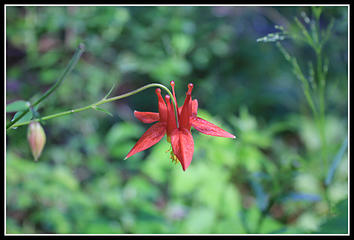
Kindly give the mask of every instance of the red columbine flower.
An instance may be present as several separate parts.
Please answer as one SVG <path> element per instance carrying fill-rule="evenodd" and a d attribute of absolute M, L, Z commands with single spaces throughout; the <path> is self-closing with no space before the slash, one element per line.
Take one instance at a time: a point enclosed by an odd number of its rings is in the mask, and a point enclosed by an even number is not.
<path fill-rule="evenodd" d="M 165 96 L 166 104 L 162 97 L 160 88 L 156 89 L 156 93 L 158 98 L 158 107 L 159 113 L 133 111 L 136 118 L 145 123 L 150 123 L 157 122 L 148 129 L 142 136 L 128 154 L 125 159 L 156 144 L 162 139 L 165 134 L 167 135 L 167 141 L 171 143 L 172 147 L 171 155 L 171 159 L 175 161 L 179 160 L 184 171 L 188 168 L 192 160 L 194 149 L 194 143 L 191 131 L 192 126 L 198 131 L 208 135 L 229 138 L 235 138 L 235 136 L 227 132 L 215 125 L 201 118 L 197 117 L 198 102 L 195 98 L 193 101 L 191 95 L 193 87 L 193 84 L 188 84 L 188 89 L 183 106 L 178 107 L 178 129 L 176 122 L 175 113 L 169 95 Z M 174 99 L 177 105 L 174 88 L 175 82 L 171 81 Z"/>

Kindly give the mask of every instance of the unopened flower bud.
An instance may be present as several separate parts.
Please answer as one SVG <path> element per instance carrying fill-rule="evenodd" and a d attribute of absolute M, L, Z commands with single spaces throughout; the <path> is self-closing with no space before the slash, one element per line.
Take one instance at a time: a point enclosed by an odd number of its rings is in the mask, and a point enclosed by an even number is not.
<path fill-rule="evenodd" d="M 33 158 L 34 156 L 35 161 L 37 161 L 44 147 L 46 140 L 46 136 L 44 130 L 40 124 L 41 123 L 37 122 L 34 121 L 30 123 L 28 129 L 27 138 L 32 152 Z"/>

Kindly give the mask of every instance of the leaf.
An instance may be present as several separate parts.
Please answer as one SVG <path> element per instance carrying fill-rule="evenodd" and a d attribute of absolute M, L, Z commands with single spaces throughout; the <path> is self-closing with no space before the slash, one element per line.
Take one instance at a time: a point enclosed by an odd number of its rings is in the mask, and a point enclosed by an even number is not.
<path fill-rule="evenodd" d="M 29 112 L 25 114 L 22 118 L 17 121 L 16 124 L 22 123 L 28 121 L 32 119 L 32 115 L 33 116 L 31 111 L 29 111 Z M 22 114 L 24 112 L 22 111 L 16 113 L 11 121 L 12 121 Z"/>
<path fill-rule="evenodd" d="M 22 111 L 26 110 L 29 106 L 29 102 L 23 100 L 19 100 L 14 102 L 13 102 L 7 105 L 6 108 L 6 112 L 13 112 Z"/>
<path fill-rule="evenodd" d="M 191 234 L 196 233 L 201 234 L 199 233 L 207 234 L 212 232 L 213 227 L 216 220 L 216 215 L 215 211 L 212 210 L 214 209 L 210 209 L 203 207 L 199 207 L 197 208 L 193 208 L 193 209 L 188 215 L 184 221 L 183 224 L 183 231 L 186 233 Z"/>
<path fill-rule="evenodd" d="M 326 185 L 328 186 L 331 182 L 333 178 L 335 171 L 339 165 L 340 162 L 343 158 L 343 156 L 348 145 L 348 140 L 346 137 L 345 140 L 343 142 L 341 147 L 337 153 L 332 163 L 327 175 L 325 182 Z"/>
<path fill-rule="evenodd" d="M 251 185 L 254 191 L 255 192 L 257 205 L 261 211 L 264 211 L 268 205 L 269 201 L 269 197 L 268 196 L 264 191 L 263 187 L 258 180 L 255 180 L 251 179 Z"/>
<path fill-rule="evenodd" d="M 319 230 L 314 233 L 327 234 L 347 234 L 348 232 L 348 199 L 345 199 L 336 204 L 334 208 L 335 215 L 332 217 L 325 220 L 320 226 Z"/>
<path fill-rule="evenodd" d="M 113 116 L 113 114 L 106 110 L 102 108 L 96 107 L 91 107 L 96 110 L 101 111 L 111 116 L 112 118 Z"/>
<path fill-rule="evenodd" d="M 113 85 L 109 91 L 104 98 L 105 99 L 111 94 L 116 85 L 117 84 L 113 84 Z"/>
<path fill-rule="evenodd" d="M 284 197 L 283 201 L 302 201 L 313 202 L 317 202 L 321 200 L 321 197 L 315 194 L 302 193 L 294 192 L 293 192 Z"/>

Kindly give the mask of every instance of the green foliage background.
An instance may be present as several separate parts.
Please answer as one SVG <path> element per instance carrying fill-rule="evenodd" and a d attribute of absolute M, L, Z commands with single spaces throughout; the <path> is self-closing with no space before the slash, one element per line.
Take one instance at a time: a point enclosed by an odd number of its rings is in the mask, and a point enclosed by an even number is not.
<path fill-rule="evenodd" d="M 155 146 L 124 161 L 125 156 L 149 125 L 138 122 L 133 116 L 133 110 L 157 111 L 157 101 L 153 88 L 102 107 L 113 113 L 113 117 L 100 112 L 88 111 L 43 122 L 48 141 L 39 160 L 34 163 L 26 138 L 27 127 L 6 131 L 6 233 L 283 233 L 347 233 L 348 219 L 348 152 L 338 154 L 348 131 L 348 11 L 347 7 L 324 7 L 319 24 L 324 29 L 333 18 L 334 26 L 323 53 L 330 61 L 325 95 L 327 107 L 325 126 L 327 143 L 326 160 L 328 164 L 324 166 L 320 154 L 321 143 L 316 127 L 299 82 L 293 74 L 291 67 L 272 43 L 259 43 L 255 40 L 275 30 L 274 25 L 294 28 L 294 17 L 300 18 L 305 13 L 313 19 L 312 7 L 191 7 L 169 7 L 165 6 L 145 7 L 114 6 L 108 7 L 71 6 L 67 7 L 24 7 L 6 6 L 6 104 L 19 100 L 32 100 L 48 89 L 63 70 L 80 42 L 85 42 L 86 51 L 73 71 L 54 94 L 39 106 L 38 111 L 42 116 L 90 104 L 104 97 L 114 83 L 118 85 L 112 96 L 127 92 L 151 82 L 157 82 L 168 86 L 170 80 L 175 80 L 178 103 L 182 104 L 188 82 L 194 83 L 193 97 L 199 100 L 199 115 L 237 136 L 236 140 L 207 136 L 193 130 L 195 149 L 193 161 L 185 173 L 180 166 L 171 163 L 165 138 Z M 304 70 L 315 54 L 299 39 L 287 39 L 282 42 L 289 52 L 298 58 Z M 331 170 L 335 173 L 328 187 L 323 180 Z M 339 165 L 332 165 L 337 156 Z M 14 114 L 7 114 L 7 122 Z"/>

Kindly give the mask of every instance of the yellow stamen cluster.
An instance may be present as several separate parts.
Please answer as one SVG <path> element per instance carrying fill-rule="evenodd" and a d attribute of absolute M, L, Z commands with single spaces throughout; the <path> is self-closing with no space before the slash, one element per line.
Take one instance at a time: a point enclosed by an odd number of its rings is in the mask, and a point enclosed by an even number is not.
<path fill-rule="evenodd" d="M 177 164 L 178 163 L 178 159 L 176 155 L 174 153 L 172 149 L 172 146 L 170 146 L 170 148 L 165 152 L 170 152 L 170 159 L 171 159 L 173 163 Z"/>
<path fill-rule="evenodd" d="M 177 164 L 178 162 L 178 160 L 176 156 L 171 149 L 170 154 L 170 159 L 171 159 L 173 163 Z"/>

